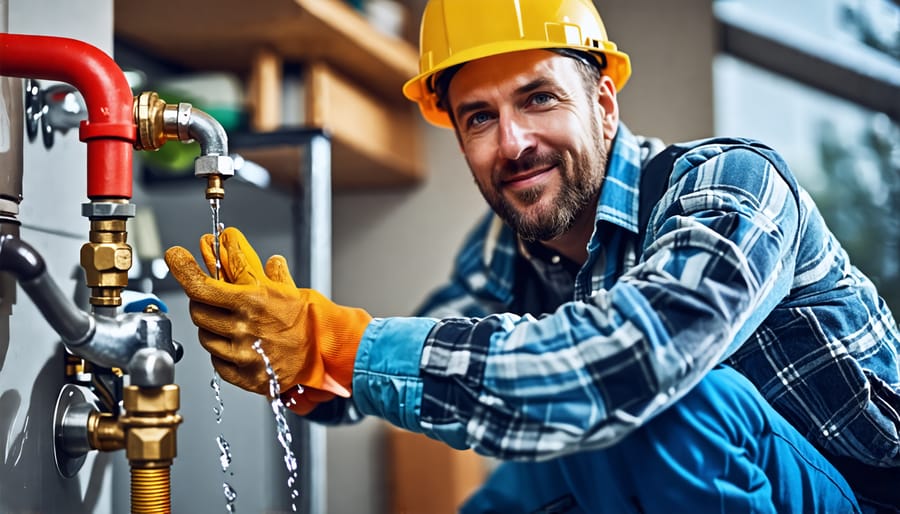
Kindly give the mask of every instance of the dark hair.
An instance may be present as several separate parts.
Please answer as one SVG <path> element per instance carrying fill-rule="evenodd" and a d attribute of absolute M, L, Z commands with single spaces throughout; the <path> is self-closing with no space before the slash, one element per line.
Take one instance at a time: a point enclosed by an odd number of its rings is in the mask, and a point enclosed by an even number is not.
<path fill-rule="evenodd" d="M 603 70 L 607 65 L 605 54 L 590 52 L 568 48 L 548 48 L 548 50 L 575 60 L 581 73 L 585 89 L 589 91 L 595 86 L 599 80 Z M 448 93 L 450 82 L 455 75 L 466 63 L 462 63 L 450 67 L 435 74 L 429 82 L 429 87 L 437 98 L 437 108 L 447 112 L 452 122 L 456 123 L 449 106 Z"/>
<path fill-rule="evenodd" d="M 437 73 L 430 82 L 433 90 L 437 98 L 437 107 L 450 115 L 451 120 L 454 119 L 448 104 L 448 93 L 450 81 L 465 63 L 461 63 L 448 68 Z"/>
<path fill-rule="evenodd" d="M 606 68 L 607 63 L 605 54 L 599 53 L 590 53 L 585 51 L 566 48 L 556 48 L 550 50 L 561 55 L 575 59 L 577 63 L 583 79 L 585 87 L 588 90 L 596 85 L 602 74 L 602 70 Z"/>

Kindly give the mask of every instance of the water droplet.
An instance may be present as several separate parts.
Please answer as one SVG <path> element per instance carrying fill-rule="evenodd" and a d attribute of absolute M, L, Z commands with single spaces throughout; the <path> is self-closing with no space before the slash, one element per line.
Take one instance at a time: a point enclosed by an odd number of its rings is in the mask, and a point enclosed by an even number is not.
<path fill-rule="evenodd" d="M 213 407 L 213 411 L 216 416 L 216 423 L 221 425 L 222 415 L 224 411 L 224 403 L 221 394 L 220 379 L 218 373 L 214 372 L 213 378 L 211 380 L 210 385 L 214 392 L 217 405 Z"/>
<path fill-rule="evenodd" d="M 230 449 L 230 444 L 225 440 L 224 436 L 220 435 L 216 439 L 216 443 L 219 451 L 219 455 L 220 465 L 223 472 L 227 471 L 232 461 L 232 455 Z"/>
<path fill-rule="evenodd" d="M 235 506 L 235 502 L 237 498 L 237 494 L 233 487 L 229 484 L 227 482 L 223 482 L 223 492 L 226 499 L 226 510 L 232 513 L 236 511 Z"/>
<path fill-rule="evenodd" d="M 295 486 L 298 478 L 298 466 L 297 461 L 291 448 L 292 436 L 285 414 L 285 407 L 280 398 L 280 388 L 277 377 L 271 364 L 262 347 L 261 341 L 257 340 L 253 347 L 263 360 L 269 380 L 269 402 L 275 418 L 276 432 L 276 437 L 284 452 L 284 458 L 285 466 L 288 472 L 287 486 L 290 491 L 292 511 L 297 512 L 295 499 L 300 496 Z M 302 387 L 298 386 L 300 392 L 302 393 Z"/>

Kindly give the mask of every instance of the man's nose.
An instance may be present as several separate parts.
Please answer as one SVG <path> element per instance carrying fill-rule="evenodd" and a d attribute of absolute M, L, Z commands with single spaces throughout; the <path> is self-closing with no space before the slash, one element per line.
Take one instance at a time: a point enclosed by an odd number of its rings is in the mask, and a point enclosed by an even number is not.
<path fill-rule="evenodd" d="M 534 132 L 529 123 L 521 115 L 504 113 L 500 115 L 499 126 L 499 150 L 501 157 L 511 160 L 517 160 L 524 155 L 535 146 L 535 141 Z"/>

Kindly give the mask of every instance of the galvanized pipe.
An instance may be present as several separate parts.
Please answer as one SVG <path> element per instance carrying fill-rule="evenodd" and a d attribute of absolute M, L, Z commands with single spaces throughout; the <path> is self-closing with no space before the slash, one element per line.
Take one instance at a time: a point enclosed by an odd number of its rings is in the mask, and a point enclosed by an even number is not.
<path fill-rule="evenodd" d="M 95 326 L 93 317 L 81 310 L 63 293 L 47 271 L 46 265 L 43 259 L 34 248 L 14 235 L 0 235 L 0 271 L 7 271 L 14 275 L 50 325 L 60 336 L 66 344 L 82 344 L 94 336 Z"/>

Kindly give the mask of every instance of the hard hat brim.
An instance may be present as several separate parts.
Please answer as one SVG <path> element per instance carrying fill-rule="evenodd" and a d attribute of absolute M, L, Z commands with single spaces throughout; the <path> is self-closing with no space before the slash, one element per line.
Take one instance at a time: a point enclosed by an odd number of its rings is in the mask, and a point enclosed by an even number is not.
<path fill-rule="evenodd" d="M 615 45 L 609 42 L 603 42 L 604 48 L 600 49 L 589 46 L 557 45 L 550 44 L 546 41 L 519 41 L 496 42 L 467 49 L 454 53 L 442 62 L 425 72 L 419 74 L 407 81 L 401 89 L 407 99 L 418 103 L 423 116 L 430 124 L 445 128 L 454 128 L 449 115 L 437 106 L 437 99 L 429 83 L 435 75 L 454 66 L 490 56 L 527 50 L 542 49 L 565 48 L 579 50 L 594 54 L 604 54 L 607 66 L 602 72 L 613 79 L 617 92 L 622 89 L 630 76 L 631 68 L 629 57 L 616 49 Z"/>

